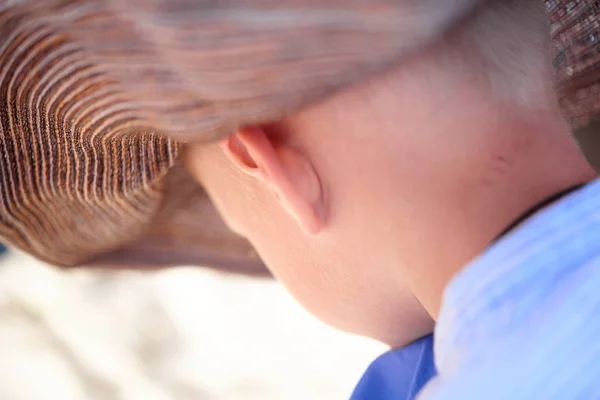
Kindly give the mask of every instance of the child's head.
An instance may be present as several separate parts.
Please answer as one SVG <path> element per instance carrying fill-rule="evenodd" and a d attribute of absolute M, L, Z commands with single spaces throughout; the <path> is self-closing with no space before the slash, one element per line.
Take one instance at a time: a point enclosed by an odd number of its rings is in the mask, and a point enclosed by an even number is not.
<path fill-rule="evenodd" d="M 187 153 L 188 165 L 208 191 L 230 227 L 249 239 L 276 276 L 311 311 L 332 325 L 399 346 L 429 331 L 439 307 L 441 293 L 449 278 L 491 242 L 513 219 L 544 196 L 591 174 L 566 134 L 555 105 L 550 70 L 548 32 L 543 3 L 536 0 L 486 1 L 461 27 L 382 76 L 352 88 L 276 123 L 244 128 L 216 145 L 195 147 Z"/>
<path fill-rule="evenodd" d="M 127 252 L 146 265 L 213 263 L 223 249 L 238 249 L 229 259 L 258 261 L 239 238 L 225 246 L 206 210 L 202 189 L 180 166 L 182 160 L 205 187 L 231 227 L 249 239 L 271 269 L 312 312 L 333 325 L 399 346 L 429 331 L 439 308 L 441 293 L 451 276 L 481 251 L 523 211 L 547 195 L 591 177 L 590 169 L 571 143 L 559 115 L 553 90 L 544 4 L 538 0 L 289 0 L 191 1 L 187 0 L 67 1 L 14 2 L 0 16 L 0 27 L 9 44 L 0 54 L 0 83 L 7 95 L 0 98 L 0 145 L 0 238 L 55 264 L 78 265 L 100 255 L 100 262 L 128 263 Z M 379 72 L 378 77 L 350 86 Z M 229 134 L 217 144 L 205 144 Z"/>

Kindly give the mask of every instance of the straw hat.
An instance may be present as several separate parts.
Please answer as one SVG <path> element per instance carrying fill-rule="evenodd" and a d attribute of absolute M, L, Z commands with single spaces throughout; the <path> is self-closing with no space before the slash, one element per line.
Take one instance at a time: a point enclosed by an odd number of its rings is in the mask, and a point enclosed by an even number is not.
<path fill-rule="evenodd" d="M 0 241 L 20 248 L 50 263 L 67 266 L 94 264 L 103 266 L 152 268 L 185 264 L 212 266 L 252 274 L 267 273 L 249 243 L 227 230 L 203 190 L 181 166 L 187 142 L 210 142 L 228 135 L 243 125 L 270 122 L 324 98 L 341 89 L 393 65 L 467 18 L 479 6 L 480 0 L 195 0 L 31 0 L 0 3 L 0 35 L 4 38 L 0 52 L 0 194 Z M 565 11 L 568 1 L 548 1 L 548 8 L 555 22 L 552 32 L 555 43 L 558 89 L 570 120 L 578 126 L 584 125 L 590 115 L 600 110 L 597 93 L 597 54 L 587 58 L 596 44 L 579 40 L 598 11 L 590 0 L 578 2 L 575 10 Z M 570 23 L 576 17 L 580 27 Z"/>

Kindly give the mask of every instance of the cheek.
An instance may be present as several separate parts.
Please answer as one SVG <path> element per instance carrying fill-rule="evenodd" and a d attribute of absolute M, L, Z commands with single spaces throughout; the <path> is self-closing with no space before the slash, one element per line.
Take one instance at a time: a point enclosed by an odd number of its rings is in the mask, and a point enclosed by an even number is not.
<path fill-rule="evenodd" d="M 314 249 L 310 241 L 294 232 L 280 230 L 272 234 L 256 235 L 251 240 L 261 256 L 274 275 L 299 302 L 309 311 L 318 318 L 329 324 L 345 330 L 350 330 L 343 319 L 344 309 L 348 303 L 347 298 L 348 292 L 346 283 L 348 276 L 340 276 L 339 272 L 330 265 L 327 257 L 320 256 L 321 252 Z"/>
<path fill-rule="evenodd" d="M 247 216 L 252 214 L 252 202 L 250 198 L 249 177 L 235 169 L 218 148 L 208 150 L 201 147 L 191 147 L 185 155 L 185 163 L 188 170 L 202 185 L 227 226 L 234 232 L 242 236 L 246 236 Z"/>
<path fill-rule="evenodd" d="M 271 231 L 258 229 L 251 235 L 253 244 L 274 275 L 299 302 L 311 313 L 324 322 L 339 329 L 367 336 L 380 337 L 380 335 L 372 331 L 379 325 L 373 322 L 377 315 L 377 308 L 373 304 L 373 274 L 361 263 L 356 261 L 357 251 L 350 252 L 343 239 L 334 235 L 315 238 L 305 236 L 299 231 L 292 229 L 282 229 Z"/>

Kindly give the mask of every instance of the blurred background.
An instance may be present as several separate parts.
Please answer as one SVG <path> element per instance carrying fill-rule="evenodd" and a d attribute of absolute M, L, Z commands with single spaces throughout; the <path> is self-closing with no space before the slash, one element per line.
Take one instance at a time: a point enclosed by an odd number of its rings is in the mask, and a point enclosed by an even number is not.
<path fill-rule="evenodd" d="M 63 271 L 48 266 L 24 254 L 11 251 L 0 256 L 0 400 L 7 400 L 139 400 L 266 400 L 347 399 L 363 371 L 374 358 L 386 349 L 381 344 L 333 330 L 309 315 L 275 281 L 220 273 L 213 270 L 193 268 L 179 268 L 156 272 L 129 272 L 82 270 Z"/>

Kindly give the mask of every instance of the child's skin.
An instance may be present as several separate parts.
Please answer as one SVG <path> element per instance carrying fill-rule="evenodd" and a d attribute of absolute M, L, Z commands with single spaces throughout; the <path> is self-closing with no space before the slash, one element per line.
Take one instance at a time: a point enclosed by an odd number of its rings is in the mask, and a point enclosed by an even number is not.
<path fill-rule="evenodd" d="M 541 200 L 568 187 L 594 178 L 593 172 L 570 139 L 558 110 L 552 88 L 543 1 L 494 1 L 450 37 L 446 37 L 383 76 L 349 89 L 326 101 L 270 125 L 245 127 L 216 145 L 196 145 L 187 155 L 187 166 L 207 189 L 229 226 L 249 239 L 274 274 L 311 312 L 335 327 L 378 339 L 396 348 L 431 332 L 440 308 L 442 292 L 448 281 L 521 214 Z"/>

